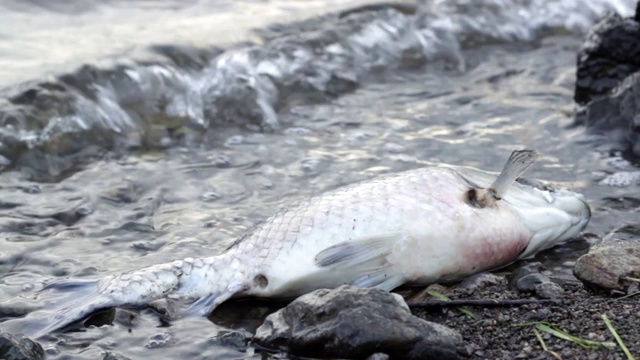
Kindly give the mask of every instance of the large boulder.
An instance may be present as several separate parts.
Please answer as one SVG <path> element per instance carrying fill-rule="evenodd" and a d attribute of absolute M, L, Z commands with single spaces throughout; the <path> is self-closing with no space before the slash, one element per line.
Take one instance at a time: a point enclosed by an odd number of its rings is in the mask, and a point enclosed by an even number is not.
<path fill-rule="evenodd" d="M 600 98 L 592 101 L 576 115 L 576 120 L 578 124 L 583 124 L 593 130 L 610 132 L 617 141 L 622 145 L 632 151 L 636 156 L 640 156 L 640 74 L 636 73 L 626 78 L 614 92 L 609 96 Z"/>
<path fill-rule="evenodd" d="M 270 315 L 257 330 L 254 340 L 258 345 L 271 349 L 288 352 L 295 355 L 322 358 L 364 359 L 371 355 L 383 353 L 394 359 L 459 359 L 463 339 L 459 333 L 445 326 L 425 321 L 412 315 L 404 300 L 398 295 L 377 289 L 352 287 L 345 285 L 333 290 L 321 289 L 300 297 L 284 308 Z"/>
<path fill-rule="evenodd" d="M 640 2 L 634 18 L 623 18 L 615 13 L 609 13 L 591 28 L 579 52 L 577 62 L 577 78 L 574 99 L 579 104 L 585 104 L 594 99 L 606 94 L 615 87 L 625 78 L 629 75 L 640 70 Z"/>
<path fill-rule="evenodd" d="M 640 68 L 640 2 L 634 18 L 623 18 L 614 13 L 609 13 L 591 29 L 578 54 L 576 87 L 574 97 L 577 103 L 585 106 L 576 114 L 576 123 L 585 125 L 594 130 L 612 132 L 613 138 L 625 148 L 632 151 L 635 155 L 640 156 L 640 76 L 638 72 Z"/>
<path fill-rule="evenodd" d="M 629 278 L 640 278 L 640 238 L 635 240 L 615 241 L 609 241 L 594 247 L 589 252 L 578 259 L 574 268 L 574 275 L 586 284 L 609 290 L 625 290 L 630 283 Z"/>

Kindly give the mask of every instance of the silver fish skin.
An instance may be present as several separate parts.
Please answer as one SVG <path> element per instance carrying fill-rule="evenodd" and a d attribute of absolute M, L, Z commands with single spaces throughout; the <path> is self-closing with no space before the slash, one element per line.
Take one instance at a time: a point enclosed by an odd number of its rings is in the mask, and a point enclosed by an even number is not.
<path fill-rule="evenodd" d="M 72 281 L 51 285 L 55 289 L 69 288 L 69 297 L 56 302 L 47 310 L 36 311 L 11 327 L 36 337 L 59 329 L 101 308 L 148 304 L 155 300 L 164 298 L 191 303 L 182 310 L 182 315 L 206 315 L 221 303 L 233 297 L 252 296 L 271 298 L 293 297 L 321 288 L 333 288 L 345 284 L 391 290 L 403 284 L 423 284 L 460 279 L 472 274 L 501 267 L 518 259 L 530 257 L 543 250 L 565 242 L 579 234 L 588 224 L 591 212 L 583 195 L 567 190 L 557 190 L 530 181 L 513 182 L 490 207 L 471 206 L 468 197 L 470 189 L 489 189 L 499 174 L 463 167 L 444 166 L 423 168 L 385 176 L 339 188 L 285 209 L 249 230 L 224 253 L 213 257 L 179 260 L 79 284 Z"/>

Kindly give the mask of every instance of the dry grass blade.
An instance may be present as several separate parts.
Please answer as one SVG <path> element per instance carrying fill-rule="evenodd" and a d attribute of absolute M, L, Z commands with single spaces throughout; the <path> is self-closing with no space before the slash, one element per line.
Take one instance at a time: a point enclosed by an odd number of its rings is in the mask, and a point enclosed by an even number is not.
<path fill-rule="evenodd" d="M 562 359 L 559 354 L 553 351 L 550 351 L 547 346 L 539 331 L 535 328 L 533 330 L 544 351 L 548 353 L 556 359 L 561 360 L 563 360 Z"/>
<path fill-rule="evenodd" d="M 542 323 L 536 324 L 536 328 L 540 330 L 548 333 L 554 336 L 577 344 L 586 349 L 593 350 L 597 350 L 601 346 L 608 348 L 614 348 L 617 346 L 613 343 L 609 342 L 605 342 L 595 341 L 574 336 L 560 329 L 554 327 L 548 324 Z"/>
<path fill-rule="evenodd" d="M 591 340 L 574 336 L 568 333 L 545 322 L 530 322 L 526 323 L 518 324 L 511 326 L 522 326 L 533 325 L 536 329 L 547 333 L 553 336 L 576 344 L 588 350 L 598 350 L 601 346 L 610 349 L 615 348 L 616 344 L 612 342 L 604 342 Z"/>
<path fill-rule="evenodd" d="M 613 335 L 616 340 L 616 341 L 621 348 L 625 354 L 628 360 L 635 360 L 635 357 L 631 354 L 629 350 L 626 346 L 613 326 L 606 314 L 602 314 L 602 318 L 609 330 Z"/>
<path fill-rule="evenodd" d="M 636 296 L 640 294 L 640 291 L 638 291 L 627 295 L 616 298 L 610 301 L 612 301 L 613 302 L 621 300 L 635 296 Z"/>

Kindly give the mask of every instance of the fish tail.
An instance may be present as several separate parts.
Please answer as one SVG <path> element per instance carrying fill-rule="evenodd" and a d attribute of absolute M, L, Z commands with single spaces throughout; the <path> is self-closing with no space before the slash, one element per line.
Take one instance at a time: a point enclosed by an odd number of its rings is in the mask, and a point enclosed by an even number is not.
<path fill-rule="evenodd" d="M 177 300 L 179 305 L 185 305 L 177 309 L 179 315 L 206 315 L 221 303 L 246 288 L 243 282 L 235 281 L 232 273 L 226 270 L 229 264 L 229 257 L 222 256 L 208 258 L 179 260 L 171 263 L 156 265 L 132 272 L 104 277 L 98 280 L 64 280 L 52 283 L 42 288 L 48 292 L 44 309 L 35 311 L 20 319 L 14 319 L 0 323 L 1 328 L 11 332 L 20 333 L 37 338 L 58 330 L 93 313 L 98 310 L 126 305 L 135 306 L 147 305 L 153 301 L 166 297 Z"/>
<path fill-rule="evenodd" d="M 110 299 L 99 292 L 98 280 L 91 281 L 64 281 L 48 285 L 45 289 L 72 289 L 74 290 L 62 293 L 58 293 L 48 298 L 44 305 L 43 309 L 32 312 L 23 318 L 8 320 L 0 324 L 0 328 L 4 331 L 12 333 L 21 333 L 29 337 L 38 338 L 60 329 L 76 321 L 84 318 L 93 312 L 110 306 Z"/>

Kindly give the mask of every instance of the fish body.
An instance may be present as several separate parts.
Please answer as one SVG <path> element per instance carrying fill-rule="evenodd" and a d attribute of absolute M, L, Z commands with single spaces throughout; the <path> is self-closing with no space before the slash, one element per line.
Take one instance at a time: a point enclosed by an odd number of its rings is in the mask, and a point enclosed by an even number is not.
<path fill-rule="evenodd" d="M 101 308 L 129 305 L 145 305 L 156 299 L 166 298 L 189 303 L 181 313 L 191 315 L 206 315 L 221 303 L 233 297 L 253 296 L 268 298 L 294 297 L 320 288 L 333 288 L 345 284 L 391 290 L 403 284 L 419 285 L 459 279 L 472 274 L 500 267 L 571 239 L 586 227 L 590 217 L 590 210 L 583 196 L 567 190 L 556 190 L 534 183 L 515 180 L 535 159 L 527 158 L 520 163 L 522 168 L 514 170 L 520 153 L 515 151 L 501 174 L 460 167 L 428 167 L 386 176 L 339 188 L 285 209 L 249 230 L 224 253 L 213 257 L 180 260 L 124 274 L 114 275 L 75 286 L 72 281 L 52 285 L 53 289 L 71 288 L 72 300 L 64 299 L 53 305 L 54 311 L 38 311 L 19 322 L 20 331 L 37 336 L 56 330 Z"/>

